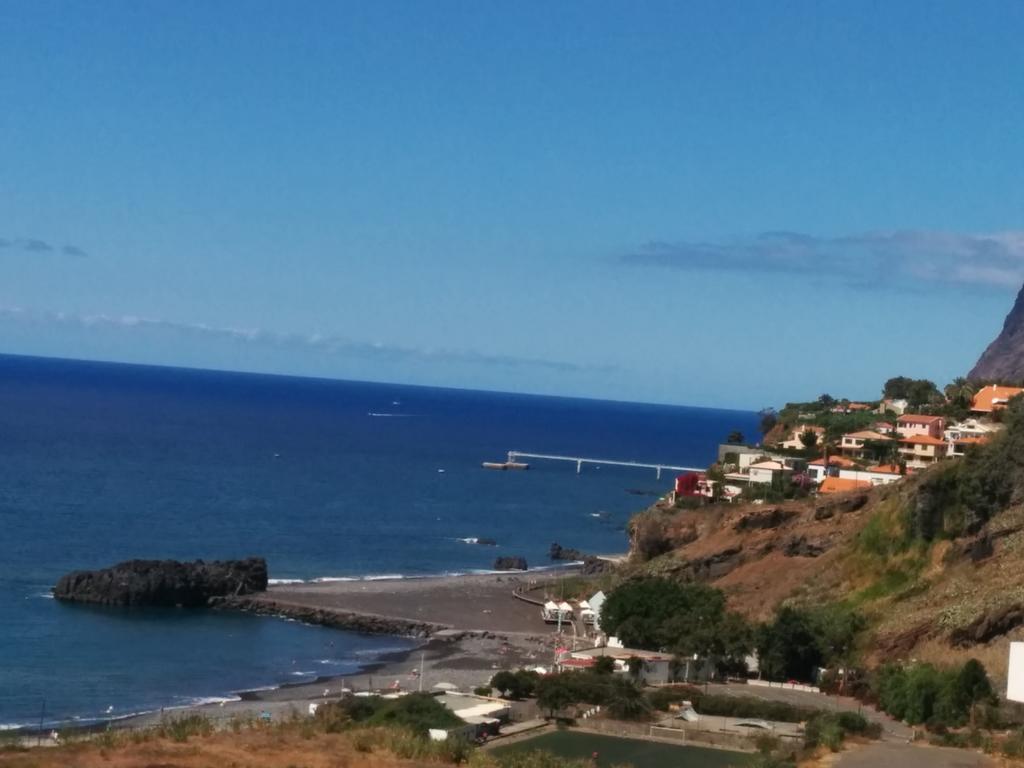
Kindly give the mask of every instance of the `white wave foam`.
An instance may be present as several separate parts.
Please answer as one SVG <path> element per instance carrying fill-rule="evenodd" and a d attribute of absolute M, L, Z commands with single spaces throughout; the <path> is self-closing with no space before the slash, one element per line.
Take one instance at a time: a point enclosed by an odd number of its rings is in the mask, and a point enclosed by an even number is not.
<path fill-rule="evenodd" d="M 303 579 L 291 578 L 270 578 L 268 581 L 268 585 L 277 585 L 300 584 L 306 583 Z"/>
<path fill-rule="evenodd" d="M 242 701 L 239 696 L 209 696 L 207 697 L 197 697 L 189 700 L 187 703 L 175 708 L 204 706 Z"/>
<path fill-rule="evenodd" d="M 359 578 L 351 577 L 318 577 L 311 580 L 312 583 L 321 583 L 344 582 L 357 581 Z"/>
<path fill-rule="evenodd" d="M 26 725 L 20 724 L 14 724 L 0 723 L 0 732 L 17 730 L 26 727 Z"/>
<path fill-rule="evenodd" d="M 362 577 L 362 580 L 366 581 L 389 580 L 395 580 L 408 578 L 402 574 L 374 574 L 372 575 L 367 575 Z"/>
<path fill-rule="evenodd" d="M 480 541 L 478 537 L 466 537 L 464 538 L 457 538 L 457 542 L 458 541 L 469 544 L 476 544 Z"/>
<path fill-rule="evenodd" d="M 292 676 L 315 676 L 317 673 L 314 671 L 294 671 L 289 674 Z"/>
<path fill-rule="evenodd" d="M 371 417 L 396 418 L 403 418 L 408 416 L 408 414 L 403 414 L 387 412 L 368 412 L 367 415 Z"/>
<path fill-rule="evenodd" d="M 54 595 L 50 592 L 42 592 L 44 593 L 38 593 L 28 597 L 34 598 L 41 599 L 50 599 L 50 600 L 54 599 Z"/>

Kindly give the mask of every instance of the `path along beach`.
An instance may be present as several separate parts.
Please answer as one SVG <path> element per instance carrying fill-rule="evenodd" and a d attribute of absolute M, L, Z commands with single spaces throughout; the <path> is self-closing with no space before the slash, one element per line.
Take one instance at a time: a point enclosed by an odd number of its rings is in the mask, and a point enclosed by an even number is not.
<path fill-rule="evenodd" d="M 387 655 L 355 676 L 321 678 L 313 682 L 241 693 L 239 700 L 155 712 L 119 721 L 121 727 L 143 727 L 160 721 L 161 717 L 201 713 L 216 720 L 267 713 L 275 720 L 294 711 L 307 713 L 309 704 L 338 698 L 347 691 L 431 690 L 437 684 L 448 684 L 466 692 L 487 683 L 497 671 L 528 666 L 551 666 L 556 648 L 566 641 L 541 619 L 539 606 L 512 595 L 518 589 L 534 599 L 559 595 L 559 579 L 574 575 L 574 569 L 567 569 L 558 576 L 545 575 L 542 581 L 529 572 L 357 581 L 343 581 L 274 585 L 264 593 L 225 602 L 223 610 L 246 610 L 353 630 L 419 636 L 423 643 L 410 651 Z"/>

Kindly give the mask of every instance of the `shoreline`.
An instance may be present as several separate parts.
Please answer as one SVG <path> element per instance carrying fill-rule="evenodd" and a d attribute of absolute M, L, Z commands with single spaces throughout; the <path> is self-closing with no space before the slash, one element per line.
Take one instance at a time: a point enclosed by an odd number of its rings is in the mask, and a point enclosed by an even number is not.
<path fill-rule="evenodd" d="M 347 675 L 322 675 L 313 679 L 236 691 L 192 703 L 122 715 L 43 723 L 42 734 L 65 730 L 88 733 L 114 728 L 138 728 L 156 725 L 167 716 L 203 715 L 217 721 L 269 712 L 273 719 L 296 712 L 307 715 L 310 705 L 338 699 L 344 692 L 418 690 L 422 679 L 425 692 L 441 681 L 467 691 L 484 684 L 500 669 L 527 665 L 550 666 L 557 636 L 551 626 L 542 623 L 536 606 L 512 595 L 518 589 L 556 590 L 561 579 L 580 576 L 580 567 L 573 563 L 525 571 L 507 571 L 456 575 L 275 583 L 262 593 L 217 601 L 212 610 L 239 611 L 361 633 L 417 640 L 409 650 L 385 651 Z M 40 733 L 39 725 L 28 723 L 0 732 L 0 737 L 35 739 Z"/>

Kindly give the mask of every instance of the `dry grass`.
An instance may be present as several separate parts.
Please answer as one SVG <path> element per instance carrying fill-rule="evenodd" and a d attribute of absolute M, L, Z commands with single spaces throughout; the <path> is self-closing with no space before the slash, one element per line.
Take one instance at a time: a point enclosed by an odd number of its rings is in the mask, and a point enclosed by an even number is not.
<path fill-rule="evenodd" d="M 237 732 L 221 731 L 208 736 L 194 737 L 183 743 L 164 737 L 144 737 L 127 733 L 50 748 L 44 747 L 24 751 L 0 750 L 0 768 L 414 768 L 439 765 L 436 760 L 417 760 L 401 759 L 387 750 L 384 739 L 366 736 L 366 730 L 340 733 L 324 733 L 297 725 L 288 727 L 254 728 Z"/>

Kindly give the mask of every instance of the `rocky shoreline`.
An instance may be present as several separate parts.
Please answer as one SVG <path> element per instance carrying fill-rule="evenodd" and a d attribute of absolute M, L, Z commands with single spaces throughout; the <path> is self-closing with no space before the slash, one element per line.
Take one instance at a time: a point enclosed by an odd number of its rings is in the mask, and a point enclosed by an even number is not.
<path fill-rule="evenodd" d="M 129 560 L 104 569 L 74 571 L 61 577 L 52 591 L 54 598 L 63 601 L 127 607 L 205 607 L 215 598 L 264 592 L 268 585 L 267 563 L 263 558 L 251 557 L 243 560 L 182 562 L 173 560 Z"/>
<path fill-rule="evenodd" d="M 450 625 L 426 621 L 419 621 L 362 612 L 347 611 L 333 608 L 319 608 L 277 600 L 265 595 L 214 598 L 210 606 L 218 610 L 232 610 L 291 619 L 306 623 L 368 634 L 379 634 L 420 638 L 428 638 L 440 631 L 452 629 Z"/>

